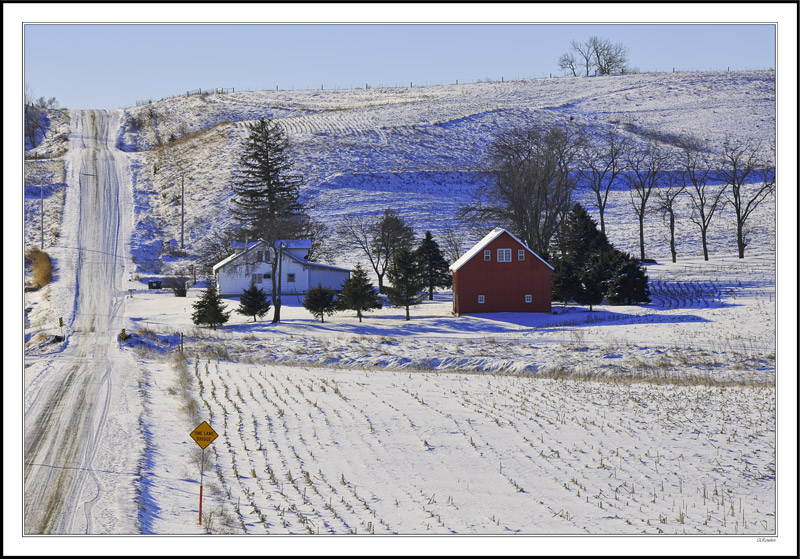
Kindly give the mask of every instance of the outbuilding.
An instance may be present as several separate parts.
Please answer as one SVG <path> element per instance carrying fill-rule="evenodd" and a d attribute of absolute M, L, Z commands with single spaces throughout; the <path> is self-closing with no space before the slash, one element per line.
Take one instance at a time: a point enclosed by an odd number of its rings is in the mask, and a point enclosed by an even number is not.
<path fill-rule="evenodd" d="M 450 266 L 453 277 L 453 310 L 455 314 L 511 312 L 551 312 L 551 266 L 514 235 L 501 228 L 496 228 Z"/>

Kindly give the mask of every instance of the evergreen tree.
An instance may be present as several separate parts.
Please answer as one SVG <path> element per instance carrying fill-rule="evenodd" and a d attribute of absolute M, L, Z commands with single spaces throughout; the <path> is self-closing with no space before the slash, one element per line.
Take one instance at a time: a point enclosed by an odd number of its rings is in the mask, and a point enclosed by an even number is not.
<path fill-rule="evenodd" d="M 613 248 L 603 233 L 598 230 L 596 222 L 580 204 L 576 203 L 573 208 L 565 217 L 555 240 L 558 250 L 554 250 L 553 265 L 554 269 L 551 275 L 551 283 L 554 299 L 566 302 L 573 299 L 580 304 L 597 304 L 603 300 L 596 301 L 597 296 L 594 291 L 599 282 L 600 286 L 608 278 L 598 274 L 598 270 L 593 270 L 594 260 Z M 591 273 L 592 277 L 583 277 Z"/>
<path fill-rule="evenodd" d="M 194 324 L 206 324 L 215 329 L 228 321 L 231 312 L 226 310 L 221 298 L 217 292 L 214 282 L 212 281 L 204 292 L 200 299 L 193 304 L 194 311 L 192 315 L 192 320 Z"/>
<path fill-rule="evenodd" d="M 284 130 L 272 120 L 263 118 L 249 126 L 249 131 L 233 182 L 233 215 L 242 226 L 241 232 L 251 239 L 262 239 L 272 248 L 280 252 L 278 244 L 281 239 L 301 238 L 307 231 L 309 220 L 300 202 L 300 187 L 304 181 L 301 176 L 293 172 L 294 163 L 290 157 L 288 139 Z M 274 306 L 273 323 L 280 321 L 281 296 L 280 275 L 277 270 L 281 260 L 275 257 L 272 261 L 272 302 Z"/>
<path fill-rule="evenodd" d="M 384 287 L 390 302 L 396 307 L 406 307 L 406 320 L 410 320 L 410 314 L 409 310 L 411 305 L 416 305 L 422 302 L 424 296 L 421 292 L 425 287 L 425 282 L 419 271 L 416 255 L 405 247 L 397 252 L 392 260 L 392 264 L 387 271 L 387 277 L 391 283 L 391 287 Z"/>
<path fill-rule="evenodd" d="M 593 306 L 601 303 L 604 298 L 605 286 L 604 269 L 599 265 L 600 261 L 600 257 L 596 257 L 585 266 L 578 274 L 579 278 L 574 294 L 575 301 L 580 305 L 588 305 L 591 312 Z"/>
<path fill-rule="evenodd" d="M 419 265 L 419 271 L 422 276 L 424 281 L 424 285 L 428 290 L 429 296 L 429 300 L 433 300 L 433 292 L 436 287 L 446 288 L 452 286 L 452 278 L 447 260 L 443 256 L 439 246 L 432 236 L 431 232 L 427 231 L 420 245 L 416 250 L 416 255 Z"/>
<path fill-rule="evenodd" d="M 366 270 L 358 263 L 353 270 L 350 278 L 343 283 L 340 299 L 342 308 L 356 311 L 359 321 L 362 322 L 362 312 L 368 311 L 374 309 L 380 309 L 382 306 L 382 300 L 377 291 L 368 279 Z"/>
<path fill-rule="evenodd" d="M 336 292 L 332 289 L 319 286 L 309 290 L 303 301 L 303 305 L 315 318 L 319 318 L 324 324 L 324 314 L 330 316 L 339 309 L 339 304 L 336 299 Z"/>
<path fill-rule="evenodd" d="M 566 301 L 573 300 L 579 304 L 592 306 L 601 303 L 604 295 L 610 304 L 622 304 L 645 303 L 650 301 L 647 275 L 639 262 L 627 254 L 614 248 L 603 233 L 598 230 L 595 222 L 580 204 L 576 204 L 565 219 L 556 241 L 560 252 L 554 260 L 554 268 L 551 278 L 554 299 Z"/>
<path fill-rule="evenodd" d="M 581 269 L 595 256 L 611 248 L 611 245 L 607 239 L 606 235 L 597 228 L 597 224 L 581 204 L 576 203 L 563 221 L 557 237 L 557 241 L 561 259 L 569 262 Z"/>
<path fill-rule="evenodd" d="M 608 303 L 612 305 L 646 303 L 651 302 L 647 274 L 641 263 L 626 253 L 617 250 L 617 256 L 613 264 L 613 272 L 606 284 L 606 294 Z"/>
<path fill-rule="evenodd" d="M 247 316 L 252 316 L 255 323 L 258 317 L 262 317 L 270 310 L 271 306 L 267 298 L 267 294 L 260 288 L 255 285 L 254 279 L 249 288 L 244 290 L 240 300 L 239 308 L 235 309 L 237 313 Z"/>
<path fill-rule="evenodd" d="M 564 260 L 558 257 L 552 260 L 553 270 L 551 274 L 551 295 L 554 300 L 560 301 L 565 304 L 569 301 L 575 299 L 575 293 L 579 282 L 574 272 L 573 267 Z"/>

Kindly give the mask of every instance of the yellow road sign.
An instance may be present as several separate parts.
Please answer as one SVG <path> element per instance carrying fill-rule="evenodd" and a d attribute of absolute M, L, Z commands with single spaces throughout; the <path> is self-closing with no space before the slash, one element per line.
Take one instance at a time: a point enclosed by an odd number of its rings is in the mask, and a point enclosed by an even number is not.
<path fill-rule="evenodd" d="M 206 421 L 203 421 L 190 435 L 201 448 L 204 449 L 219 436 Z"/>

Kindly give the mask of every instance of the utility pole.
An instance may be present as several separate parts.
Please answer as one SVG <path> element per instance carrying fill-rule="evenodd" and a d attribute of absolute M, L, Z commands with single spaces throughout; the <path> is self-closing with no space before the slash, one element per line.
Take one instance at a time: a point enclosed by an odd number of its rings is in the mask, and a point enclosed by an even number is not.
<path fill-rule="evenodd" d="M 44 186 L 42 184 L 40 187 L 40 214 L 41 236 L 41 250 L 45 249 L 44 248 L 44 243 L 43 239 L 44 233 L 44 218 L 43 195 Z"/>
<path fill-rule="evenodd" d="M 182 183 L 181 206 L 181 250 L 184 251 L 184 175 L 182 172 Z"/>

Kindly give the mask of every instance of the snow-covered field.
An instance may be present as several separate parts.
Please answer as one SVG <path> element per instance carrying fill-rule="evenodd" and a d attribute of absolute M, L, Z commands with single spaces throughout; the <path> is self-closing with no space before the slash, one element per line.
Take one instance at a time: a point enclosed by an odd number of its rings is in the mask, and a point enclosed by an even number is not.
<path fill-rule="evenodd" d="M 131 128 L 131 116 L 146 110 L 110 111 L 108 119 L 122 126 L 110 143 L 123 150 L 132 191 L 117 204 L 125 247 L 115 255 L 117 280 L 109 288 L 116 308 L 113 326 L 134 335 L 108 349 L 114 406 L 92 453 L 78 466 L 92 469 L 98 489 L 84 520 L 60 525 L 87 527 L 90 534 L 343 534 L 476 535 L 725 534 L 774 535 L 778 528 L 777 410 L 780 349 L 776 345 L 777 308 L 775 199 L 757 210 L 745 259 L 737 259 L 730 209 L 712 224 L 709 262 L 703 261 L 698 232 L 681 205 L 678 262 L 670 264 L 666 230 L 655 213 L 646 227 L 653 303 L 640 306 L 555 307 L 552 315 L 502 314 L 453 317 L 448 290 L 412 310 L 411 321 L 391 306 L 358 318 L 342 312 L 319 324 L 295 301 L 284 301 L 281 323 L 256 322 L 234 313 L 227 325 L 215 331 L 191 325 L 191 305 L 203 288 L 202 276 L 185 299 L 147 288 L 146 280 L 194 262 L 204 236 L 229 223 L 230 172 L 247 131 L 242 122 L 271 115 L 286 124 L 313 213 L 333 226 L 349 217 L 394 208 L 421 234 L 454 223 L 454 210 L 478 188 L 481 154 L 495 132 L 530 118 L 574 118 L 596 131 L 616 124 L 634 140 L 653 132 L 700 137 L 714 150 L 726 136 L 772 142 L 775 126 L 774 72 L 660 74 L 349 91 L 255 92 L 178 98 L 157 102 L 157 127 Z M 24 399 L 26 411 L 69 353 L 78 320 L 75 292 L 79 290 L 76 227 L 80 219 L 76 144 L 61 159 L 37 161 L 26 176 L 25 247 L 40 245 L 39 187 L 45 187 L 45 248 L 55 259 L 56 281 L 38 292 L 26 293 Z M 636 254 L 638 238 L 626 191 L 614 190 L 606 218 L 611 242 Z M 198 525 L 200 450 L 188 434 L 205 419 L 220 435 L 205 451 L 203 526 Z M 168 240 L 179 239 L 181 179 L 186 188 L 186 258 L 170 253 Z M 337 264 L 352 265 L 361 258 L 355 248 L 342 243 Z M 67 341 L 52 343 L 63 315 Z M 159 148 L 155 131 L 164 142 L 173 133 L 187 137 Z M 109 263 L 108 255 L 97 253 L 95 263 Z M 39 150 L 53 150 L 50 135 Z M 592 211 L 586 191 L 577 196 Z"/>

